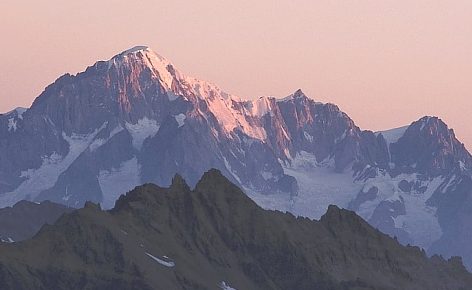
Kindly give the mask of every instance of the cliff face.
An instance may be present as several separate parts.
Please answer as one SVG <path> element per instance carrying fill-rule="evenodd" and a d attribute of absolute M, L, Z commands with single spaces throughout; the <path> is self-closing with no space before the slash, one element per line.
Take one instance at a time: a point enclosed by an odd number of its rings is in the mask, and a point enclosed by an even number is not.
<path fill-rule="evenodd" d="M 394 240 L 374 229 L 354 213 L 331 206 L 319 222 L 295 217 L 289 214 L 261 209 L 217 170 L 207 172 L 192 191 L 179 175 L 174 178 L 169 189 L 149 184 L 141 186 L 121 197 L 112 211 L 104 211 L 94 204 L 88 202 L 84 208 L 63 216 L 54 226 L 45 226 L 33 239 L 18 243 L 0 245 L 0 286 L 4 289 L 216 289 L 225 286 L 242 289 L 466 289 L 472 282 L 472 277 L 457 259 L 446 261 L 437 257 L 430 259 L 416 247 L 404 247 Z"/>

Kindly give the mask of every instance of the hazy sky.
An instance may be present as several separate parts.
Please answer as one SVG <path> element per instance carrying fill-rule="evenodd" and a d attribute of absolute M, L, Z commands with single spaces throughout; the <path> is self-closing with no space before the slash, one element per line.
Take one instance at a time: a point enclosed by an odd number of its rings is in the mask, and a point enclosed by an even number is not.
<path fill-rule="evenodd" d="M 228 92 L 250 98 L 261 95 L 285 96 L 299 88 L 318 101 L 336 103 L 355 120 L 362 129 L 378 130 L 406 125 L 424 115 L 437 115 L 454 128 L 458 137 L 472 150 L 472 131 L 469 126 L 472 121 L 472 1 L 404 0 L 345 0 L 341 1 L 291 0 L 203 0 L 168 0 L 164 1 L 148 0 L 122 1 L 89 0 L 73 1 L 45 0 L 0 0 L 0 111 L 7 111 L 17 106 L 29 106 L 34 98 L 49 84 L 65 72 L 76 73 L 98 60 L 108 59 L 118 52 L 136 45 L 147 45 L 170 60 L 183 71 L 190 75 L 214 82 Z"/>

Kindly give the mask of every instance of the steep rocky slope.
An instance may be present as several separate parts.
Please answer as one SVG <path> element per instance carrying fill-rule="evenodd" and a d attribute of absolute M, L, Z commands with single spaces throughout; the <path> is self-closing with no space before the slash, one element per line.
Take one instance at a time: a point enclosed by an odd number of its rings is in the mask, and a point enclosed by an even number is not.
<path fill-rule="evenodd" d="M 104 211 L 92 203 L 87 203 L 84 208 L 64 216 L 52 226 L 45 226 L 33 239 L 18 243 L 0 245 L 0 288 L 5 289 L 238 289 L 410 289 L 467 289 L 472 283 L 472 275 L 465 270 L 458 258 L 446 261 L 438 257 L 427 258 L 424 252 L 415 247 L 405 247 L 371 227 L 354 213 L 332 205 L 319 221 L 295 217 L 291 214 L 264 210 L 260 208 L 217 170 L 207 172 L 192 191 L 180 176 L 175 176 L 169 189 L 149 184 L 139 187 L 119 199 L 112 210 Z"/>
<path fill-rule="evenodd" d="M 72 211 L 73 209 L 65 206 L 47 201 L 40 203 L 35 203 L 27 201 L 20 201 L 12 207 L 8 207 L 0 209 L 0 240 L 7 242 L 12 242 L 21 241 L 33 237 L 40 229 L 45 224 L 53 224 L 61 215 Z"/>

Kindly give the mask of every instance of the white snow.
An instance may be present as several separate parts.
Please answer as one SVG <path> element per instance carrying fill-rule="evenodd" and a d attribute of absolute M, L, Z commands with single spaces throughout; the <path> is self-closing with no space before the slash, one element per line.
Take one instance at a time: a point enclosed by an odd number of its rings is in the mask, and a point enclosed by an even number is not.
<path fill-rule="evenodd" d="M 178 126 L 179 128 L 183 126 L 186 123 L 184 122 L 186 118 L 185 114 L 181 113 L 182 114 L 175 115 L 174 117 L 178 124 Z"/>
<path fill-rule="evenodd" d="M 388 149 L 390 146 L 390 144 L 396 143 L 404 134 L 408 128 L 410 126 L 403 126 L 405 127 L 401 127 L 389 130 L 384 131 L 376 132 L 376 135 L 381 134 L 383 134 L 382 135 L 386 141 Z"/>
<path fill-rule="evenodd" d="M 373 200 L 367 201 L 361 204 L 357 213 L 366 220 L 369 220 L 377 206 L 383 201 L 392 201 L 403 200 L 407 214 L 394 218 L 395 227 L 404 229 L 414 241 L 416 245 L 427 249 L 435 240 L 439 239 L 442 233 L 436 214 L 436 208 L 431 207 L 426 205 L 426 201 L 430 198 L 436 189 L 441 185 L 444 180 L 441 176 L 431 180 L 421 180 L 417 174 L 403 174 L 393 177 L 382 171 L 377 177 L 369 179 L 364 185 L 363 190 L 365 192 L 370 188 L 375 186 L 379 189 L 377 197 Z M 398 184 L 403 180 L 410 182 L 418 182 L 423 186 L 427 187 L 426 193 L 404 193 L 398 188 Z"/>
<path fill-rule="evenodd" d="M 171 100 L 171 102 L 176 100 L 180 97 L 181 97 L 180 95 L 173 93 L 175 92 L 169 91 L 168 90 L 167 95 L 170 102 Z"/>
<path fill-rule="evenodd" d="M 262 96 L 264 97 L 261 97 L 256 100 L 248 102 L 250 110 L 250 114 L 256 117 L 261 117 L 267 114 L 268 113 L 272 112 L 270 97 Z"/>
<path fill-rule="evenodd" d="M 114 207 L 115 202 L 119 197 L 120 195 L 124 194 L 128 191 L 133 189 L 141 183 L 140 176 L 140 167 L 136 157 L 135 157 L 127 161 L 123 162 L 119 168 L 114 168 L 110 170 L 101 170 L 98 177 L 99 184 L 103 194 L 102 199 L 102 205 L 104 209 L 110 209 Z"/>
<path fill-rule="evenodd" d="M 293 176 L 297 179 L 299 186 L 299 194 L 293 198 L 293 204 L 291 210 L 294 214 L 308 217 L 318 219 L 325 213 L 329 205 L 334 204 L 346 208 L 351 200 L 356 196 L 360 189 L 361 185 L 354 183 L 351 172 L 339 173 L 335 172 L 333 167 L 332 160 L 326 160 L 323 162 L 317 162 L 315 156 L 306 152 L 302 151 L 292 160 L 292 164 L 283 166 L 285 174 Z"/>
<path fill-rule="evenodd" d="M 286 96 L 287 97 L 277 99 L 276 102 L 286 102 L 294 99 L 293 97 L 293 93 L 292 95 Z"/>
<path fill-rule="evenodd" d="M 123 55 L 125 55 L 138 52 L 143 52 L 149 50 L 149 47 L 147 46 L 136 46 L 132 48 L 124 51 L 120 54 Z"/>
<path fill-rule="evenodd" d="M 423 119 L 421 120 L 422 122 L 421 126 L 420 131 L 422 131 L 431 118 L 431 117 L 428 116 L 428 117 L 421 118 Z"/>
<path fill-rule="evenodd" d="M 442 187 L 442 191 L 440 191 L 444 194 L 445 193 L 451 188 L 451 190 L 455 190 L 450 186 L 454 186 L 458 183 L 458 179 L 457 179 L 455 174 L 451 176 L 447 184 L 444 185 L 443 183 Z"/>
<path fill-rule="evenodd" d="M 156 120 L 152 120 L 145 117 L 145 118 L 138 120 L 137 124 L 126 123 L 125 126 L 129 133 L 131 134 L 132 138 L 133 147 L 140 151 L 144 142 L 147 138 L 152 137 L 156 135 L 160 128 Z"/>
<path fill-rule="evenodd" d="M 127 63 L 136 62 L 141 62 L 146 66 L 150 68 L 154 78 L 157 78 L 166 91 L 171 91 L 174 77 L 180 78 L 180 73 L 176 70 L 174 75 L 169 68 L 173 65 L 167 59 L 163 57 L 152 51 L 149 47 L 145 46 L 136 46 L 121 53 L 117 55 L 108 61 L 108 69 L 114 67 L 118 69 L 122 66 Z"/>
<path fill-rule="evenodd" d="M 155 261 L 164 266 L 170 268 L 175 267 L 175 262 L 171 261 L 170 259 L 162 257 L 167 260 L 169 261 L 166 261 L 158 258 L 154 256 L 149 253 L 145 252 L 146 255 L 151 258 Z"/>
<path fill-rule="evenodd" d="M 374 211 L 382 201 L 390 201 L 403 200 L 407 213 L 394 219 L 396 227 L 404 229 L 414 241 L 416 245 L 427 248 L 442 235 L 442 231 L 436 213 L 436 208 L 427 206 L 426 202 L 437 188 L 441 185 L 444 179 L 440 177 L 431 180 L 421 181 L 416 174 L 402 174 L 392 178 L 388 173 L 378 171 L 378 176 L 365 181 L 354 181 L 353 172 L 349 170 L 343 173 L 334 172 L 333 160 L 329 159 L 317 163 L 315 156 L 309 153 L 301 151 L 291 160 L 292 164 L 281 162 L 285 173 L 296 178 L 299 186 L 298 195 L 290 197 L 286 194 L 274 193 L 258 193 L 245 189 L 246 193 L 263 208 L 290 212 L 295 215 L 318 219 L 324 214 L 331 203 L 346 209 L 350 202 L 355 199 L 360 191 L 366 192 L 375 185 L 379 190 L 377 197 L 373 200 L 362 203 L 357 213 L 366 220 L 370 219 Z M 399 190 L 398 185 L 403 180 L 417 182 L 429 189 L 424 193 L 405 193 Z"/>
<path fill-rule="evenodd" d="M 171 91 L 174 78 L 173 74 L 169 68 L 173 65 L 165 58 L 158 54 L 154 52 L 149 48 L 145 46 L 138 46 L 123 52 L 109 61 L 109 68 L 113 63 L 118 67 L 122 66 L 122 62 L 126 62 L 129 61 L 128 58 L 134 58 L 134 60 L 140 61 L 150 68 L 154 76 L 154 77 L 158 78 L 161 84 L 166 91 Z M 180 78 L 180 73 L 175 69 L 175 77 Z M 138 52 L 142 54 L 142 56 L 137 55 Z"/>
<path fill-rule="evenodd" d="M 391 144 L 397 143 L 400 138 L 404 135 L 409 126 L 403 126 L 405 127 L 401 127 L 389 130 L 376 132 L 376 136 L 380 135 L 381 133 L 386 142 L 388 154 L 389 154 L 389 158 L 391 159 L 391 157 L 390 148 Z M 395 167 L 395 163 L 389 163 L 390 168 L 394 168 Z"/>
<path fill-rule="evenodd" d="M 207 107 L 210 113 L 215 116 L 217 120 L 226 132 L 229 133 L 233 132 L 237 127 L 239 129 L 249 136 L 258 139 L 265 139 L 266 134 L 264 129 L 248 122 L 248 117 L 252 117 L 251 113 L 234 108 L 234 102 L 241 102 L 241 98 L 228 94 L 213 84 L 190 77 L 184 77 L 180 80 L 187 86 L 187 89 L 194 93 L 198 97 L 207 103 Z M 199 111 L 207 120 L 206 112 Z"/>
<path fill-rule="evenodd" d="M 285 174 L 295 177 L 298 181 L 299 189 L 298 195 L 291 197 L 286 194 L 269 194 L 257 193 L 248 191 L 248 195 L 263 208 L 284 211 L 288 211 L 295 215 L 308 217 L 314 219 L 319 219 L 326 211 L 330 204 L 334 204 L 346 208 L 351 200 L 352 200 L 363 186 L 353 182 L 352 173 L 336 173 L 333 168 L 332 160 L 326 160 L 322 162 L 317 162 L 315 156 L 309 153 L 302 151 L 293 158 L 291 164 L 281 163 Z"/>
<path fill-rule="evenodd" d="M 106 143 L 106 140 L 102 138 L 98 138 L 94 140 L 89 146 L 90 151 L 93 152 L 97 149 L 102 146 Z"/>
<path fill-rule="evenodd" d="M 8 131 L 11 132 L 11 131 L 16 132 L 17 128 L 17 121 L 18 119 L 22 120 L 24 112 L 28 109 L 19 107 L 15 109 L 5 114 L 5 115 L 10 116 L 11 116 L 8 120 Z M 15 115 L 16 113 L 16 117 Z"/>
<path fill-rule="evenodd" d="M 233 104 L 235 101 L 240 102 L 239 98 L 234 96 L 229 95 L 223 92 L 219 88 L 206 84 L 198 84 L 196 91 L 199 95 L 207 104 L 208 109 L 216 118 L 219 123 L 228 134 L 237 129 L 240 130 L 250 137 L 260 140 L 265 140 L 267 135 L 264 129 L 259 123 L 250 122 L 249 120 L 254 119 L 252 110 L 247 110 L 244 108 L 235 108 Z M 264 111 L 259 111 L 258 114 L 260 114 Z M 205 113 L 201 112 L 206 118 Z M 205 89 L 201 89 L 203 85 Z"/>
<path fill-rule="evenodd" d="M 13 129 L 14 133 L 17 129 L 17 123 L 15 119 L 13 118 L 9 118 L 8 121 L 8 130 L 10 133 Z"/>
<path fill-rule="evenodd" d="M 347 130 L 345 130 L 340 136 L 336 137 L 336 139 L 334 140 L 336 144 L 345 139 L 347 135 Z M 351 128 L 350 130 L 352 130 Z"/>
<path fill-rule="evenodd" d="M 29 108 L 18 107 L 8 112 L 4 113 L 4 115 L 9 115 L 15 113 L 17 114 L 18 118 L 22 119 L 24 117 L 22 116 L 28 109 Z"/>
<path fill-rule="evenodd" d="M 27 110 L 27 108 L 25 108 L 19 107 L 15 109 L 17 113 L 19 119 L 23 119 L 23 115 Z"/>
<path fill-rule="evenodd" d="M 225 164 L 226 169 L 227 169 L 237 181 L 238 183 L 242 184 L 241 180 L 240 179 L 236 173 L 236 172 L 233 171 L 232 168 L 229 163 L 227 159 L 223 156 L 223 160 Z"/>
<path fill-rule="evenodd" d="M 0 203 L 4 206 L 12 205 L 21 200 L 25 199 L 34 200 L 41 192 L 54 186 L 56 183 L 59 177 L 89 146 L 95 137 L 106 125 L 106 123 L 93 132 L 87 135 L 72 134 L 71 136 L 67 136 L 64 132 L 62 135 L 65 141 L 69 143 L 69 153 L 64 157 L 56 153 L 53 153 L 49 156 L 44 156 L 42 164 L 38 169 L 29 169 L 21 173 L 21 177 L 27 178 L 14 191 L 3 194 L 0 198 Z"/>
<path fill-rule="evenodd" d="M 0 241 L 6 243 L 14 243 L 15 241 L 10 237 L 8 237 L 7 240 L 1 239 Z"/>
<path fill-rule="evenodd" d="M 265 181 L 266 179 L 266 181 L 272 179 L 274 177 L 272 173 L 267 171 L 262 171 L 261 174 Z"/>
<path fill-rule="evenodd" d="M 400 194 L 404 200 L 406 209 L 406 215 L 401 215 L 394 219 L 395 225 L 404 229 L 410 236 L 416 245 L 426 249 L 428 249 L 434 241 L 438 240 L 442 235 L 442 230 L 439 224 L 436 212 L 436 208 L 426 205 L 426 201 L 431 197 L 435 190 L 443 181 L 443 177 L 437 177 L 432 180 L 421 183 L 429 188 L 427 190 L 424 194 L 414 194 L 416 193 L 406 194 L 402 193 Z"/>
<path fill-rule="evenodd" d="M 309 141 L 309 142 L 313 142 L 313 136 L 308 133 L 305 131 L 303 132 L 304 134 L 305 139 Z"/>
<path fill-rule="evenodd" d="M 167 93 L 169 100 L 172 101 L 182 95 L 180 88 L 172 85 L 174 81 L 179 81 L 184 90 L 206 102 L 209 112 L 215 116 L 217 120 L 228 134 L 238 128 L 249 136 L 261 140 L 266 140 L 266 133 L 260 124 L 249 123 L 248 119 L 253 119 L 253 113 L 234 108 L 233 102 L 241 102 L 241 98 L 228 94 L 212 83 L 200 80 L 182 73 L 165 58 L 157 54 L 147 47 L 136 47 L 119 54 L 108 61 L 110 68 L 114 66 L 118 68 L 125 63 L 130 61 L 129 58 L 133 58 L 133 61 L 139 61 L 150 68 L 155 78 L 159 79 L 162 86 Z M 255 114 L 263 114 L 268 108 L 268 98 L 262 98 L 260 103 L 256 101 L 256 109 Z M 202 114 L 204 118 L 209 119 L 201 110 L 196 109 Z"/>
<path fill-rule="evenodd" d="M 99 138 L 95 139 L 90 145 L 89 148 L 91 152 L 93 152 L 105 144 L 114 136 L 120 132 L 124 130 L 124 128 L 120 125 L 119 124 L 116 128 L 111 131 L 108 138 L 107 139 Z"/>
<path fill-rule="evenodd" d="M 222 290 L 238 290 L 234 288 L 233 288 L 228 284 L 224 281 L 222 281 L 219 286 Z"/>

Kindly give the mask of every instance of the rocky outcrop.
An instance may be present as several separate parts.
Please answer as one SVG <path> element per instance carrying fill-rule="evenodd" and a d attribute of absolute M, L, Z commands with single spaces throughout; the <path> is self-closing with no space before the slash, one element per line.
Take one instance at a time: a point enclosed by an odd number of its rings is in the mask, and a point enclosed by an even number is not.
<path fill-rule="evenodd" d="M 419 172 L 430 176 L 447 175 L 460 166 L 466 168 L 472 168 L 472 157 L 463 144 L 457 140 L 453 130 L 448 128 L 446 124 L 441 120 L 435 117 L 425 117 L 409 126 L 399 141 L 391 145 L 392 161 L 400 172 Z"/>

